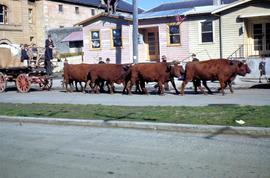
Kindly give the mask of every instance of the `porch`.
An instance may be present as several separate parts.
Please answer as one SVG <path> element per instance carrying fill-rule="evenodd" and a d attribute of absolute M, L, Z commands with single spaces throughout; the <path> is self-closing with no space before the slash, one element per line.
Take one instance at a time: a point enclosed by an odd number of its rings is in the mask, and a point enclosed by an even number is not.
<path fill-rule="evenodd" d="M 241 31 L 240 29 L 238 34 L 245 33 L 244 38 L 244 42 L 243 44 L 239 44 L 239 48 L 230 55 L 229 58 L 238 58 L 257 57 L 264 56 L 269 57 L 270 55 L 270 14 L 259 14 L 255 15 L 239 15 L 238 20 L 244 21 L 244 26 L 245 28 Z"/>

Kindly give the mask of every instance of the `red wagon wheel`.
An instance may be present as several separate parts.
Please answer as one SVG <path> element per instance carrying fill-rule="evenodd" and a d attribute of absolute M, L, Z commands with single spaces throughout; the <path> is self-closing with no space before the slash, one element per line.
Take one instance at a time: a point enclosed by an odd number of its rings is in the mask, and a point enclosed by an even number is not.
<path fill-rule="evenodd" d="M 43 90 L 50 90 L 52 86 L 53 83 L 52 78 L 47 78 L 47 77 L 43 79 L 42 78 L 41 83 L 39 83 L 40 88 Z"/>
<path fill-rule="evenodd" d="M 20 74 L 16 79 L 16 86 L 19 92 L 24 93 L 26 93 L 30 90 L 31 84 L 30 80 L 29 80 L 27 75 L 25 74 Z"/>
<path fill-rule="evenodd" d="M 3 73 L 0 72 L 0 93 L 5 91 L 7 83 L 6 79 Z"/>

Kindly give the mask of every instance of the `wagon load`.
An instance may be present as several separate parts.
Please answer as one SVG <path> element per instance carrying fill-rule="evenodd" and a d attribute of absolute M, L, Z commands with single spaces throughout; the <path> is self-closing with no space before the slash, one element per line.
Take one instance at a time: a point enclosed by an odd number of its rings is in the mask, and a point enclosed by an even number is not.
<path fill-rule="evenodd" d="M 10 45 L 0 45 L 0 93 L 5 91 L 7 86 L 7 82 L 15 82 L 17 88 L 19 92 L 24 93 L 28 92 L 31 88 L 31 84 L 39 84 L 40 88 L 44 90 L 49 90 L 52 86 L 52 77 L 47 75 L 47 73 L 44 67 L 40 66 L 40 64 L 32 66 L 26 65 L 25 66 L 23 62 L 21 62 L 20 55 L 20 51 L 18 47 Z"/>
<path fill-rule="evenodd" d="M 14 55 L 11 51 L 11 49 L 2 47 L 0 47 L 0 68 L 9 68 L 22 67 L 24 66 L 19 57 L 17 56 L 19 55 Z"/>

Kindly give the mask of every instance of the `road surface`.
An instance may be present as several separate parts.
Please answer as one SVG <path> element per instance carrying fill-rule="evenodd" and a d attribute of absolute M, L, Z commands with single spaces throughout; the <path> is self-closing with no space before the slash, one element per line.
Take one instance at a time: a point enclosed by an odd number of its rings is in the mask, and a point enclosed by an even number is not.
<path fill-rule="evenodd" d="M 193 178 L 212 177 L 255 178 L 253 177 L 269 178 L 270 172 L 270 138 L 259 138 L 216 134 L 210 135 L 170 132 L 149 131 L 143 130 L 68 126 L 62 126 L 31 124 L 25 124 L 0 122 L 0 178 L 12 178 L 16 177 L 23 178 L 49 178 L 63 178 L 74 177 L 78 178 L 93 177 L 104 178 L 108 177 L 123 178 L 136 178 L 149 177 L 162 178 L 166 177 L 171 178 L 188 177 Z"/>

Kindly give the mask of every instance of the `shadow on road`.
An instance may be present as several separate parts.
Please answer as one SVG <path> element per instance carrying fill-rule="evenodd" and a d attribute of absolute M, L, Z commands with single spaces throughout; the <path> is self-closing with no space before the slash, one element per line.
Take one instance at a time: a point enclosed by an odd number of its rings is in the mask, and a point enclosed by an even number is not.
<path fill-rule="evenodd" d="M 256 138 L 265 137 L 263 136 L 259 136 L 247 133 L 242 133 L 242 132 L 240 133 L 236 130 L 228 126 L 224 127 L 215 132 L 210 134 L 203 138 L 210 139 L 211 139 L 219 135 L 228 134 L 238 135 L 245 136 L 252 138 Z"/>
<path fill-rule="evenodd" d="M 254 90 L 254 88 L 259 89 L 270 89 L 270 83 L 264 83 L 262 84 L 258 84 L 254 85 L 251 87 L 249 88 L 253 88 Z"/>

